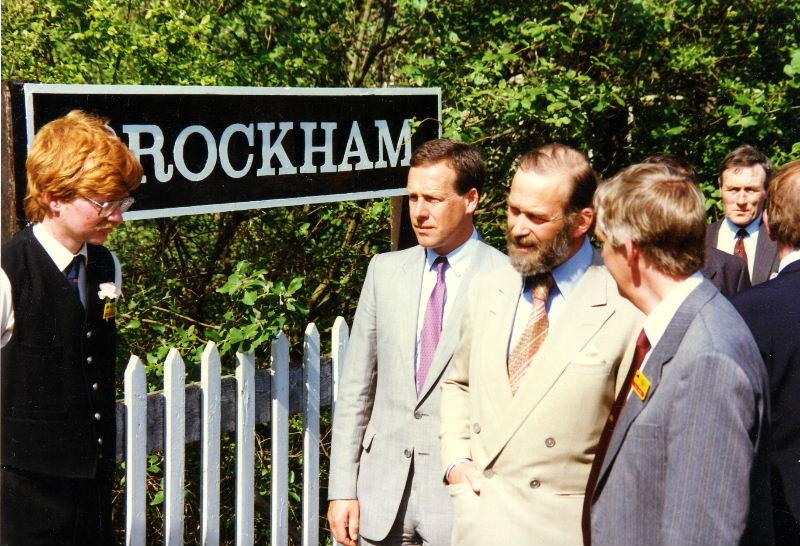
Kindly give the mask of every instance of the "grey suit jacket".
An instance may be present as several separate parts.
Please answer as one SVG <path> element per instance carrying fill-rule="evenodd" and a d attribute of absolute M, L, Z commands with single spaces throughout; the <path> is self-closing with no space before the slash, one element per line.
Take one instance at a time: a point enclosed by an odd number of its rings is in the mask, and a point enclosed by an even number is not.
<path fill-rule="evenodd" d="M 455 299 L 449 312 L 431 368 L 421 395 L 417 396 L 415 382 L 415 350 L 422 275 L 425 264 L 425 250 L 419 246 L 401 251 L 376 255 L 370 263 L 359 300 L 340 382 L 333 427 L 329 499 L 359 499 L 361 535 L 372 540 L 383 540 L 398 515 L 412 462 L 423 511 L 441 515 L 438 519 L 450 525 L 450 502 L 442 479 L 438 436 L 440 395 L 438 386 L 446 371 L 457 342 L 460 321 L 471 277 L 477 271 L 497 267 L 507 262 L 507 256 L 480 241 L 466 276 L 462 278 L 458 294 L 447 294 Z"/>
<path fill-rule="evenodd" d="M 647 546 L 771 544 L 770 529 L 765 524 L 770 504 L 766 452 L 768 441 L 768 408 L 766 371 L 753 338 L 740 316 L 709 282 L 705 281 L 684 301 L 645 364 L 644 373 L 652 383 L 644 402 L 632 392 L 619 418 L 602 465 L 591 508 L 593 546 Z"/>
<path fill-rule="evenodd" d="M 750 278 L 752 286 L 756 285 L 769 280 L 772 274 L 777 273 L 780 261 L 777 252 L 777 244 L 769 238 L 766 227 L 763 221 L 760 224 L 753 269 L 750 273 Z M 721 224 L 725 219 L 709 224 L 706 233 L 706 243 L 707 255 L 712 254 L 708 249 L 713 248 L 717 248 L 718 237 Z"/>

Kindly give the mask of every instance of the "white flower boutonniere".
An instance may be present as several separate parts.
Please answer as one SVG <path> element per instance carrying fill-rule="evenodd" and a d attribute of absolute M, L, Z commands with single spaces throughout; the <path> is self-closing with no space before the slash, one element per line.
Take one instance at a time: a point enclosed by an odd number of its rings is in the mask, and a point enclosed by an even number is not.
<path fill-rule="evenodd" d="M 120 290 L 117 288 L 115 283 L 106 282 L 99 285 L 98 297 L 105 302 L 103 309 L 103 314 L 102 318 L 107 320 L 113 318 L 116 313 L 116 300 L 122 295 Z"/>

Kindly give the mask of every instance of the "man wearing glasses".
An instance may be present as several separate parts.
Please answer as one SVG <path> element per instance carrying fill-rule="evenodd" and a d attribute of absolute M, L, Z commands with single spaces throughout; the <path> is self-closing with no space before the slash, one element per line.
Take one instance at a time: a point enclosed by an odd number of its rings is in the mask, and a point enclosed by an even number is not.
<path fill-rule="evenodd" d="M 114 543 L 111 531 L 111 497 L 115 449 L 114 376 L 116 353 L 115 308 L 121 285 L 120 264 L 114 255 L 102 245 L 134 201 L 129 195 L 140 183 L 143 170 L 138 160 L 102 119 L 76 110 L 46 125 L 37 133 L 26 161 L 28 186 L 25 201 L 26 216 L 32 223 L 2 247 L 2 272 L 0 276 L 0 344 L 2 348 L 0 470 L 0 544 L 33 546 L 41 544 L 106 545 Z"/>

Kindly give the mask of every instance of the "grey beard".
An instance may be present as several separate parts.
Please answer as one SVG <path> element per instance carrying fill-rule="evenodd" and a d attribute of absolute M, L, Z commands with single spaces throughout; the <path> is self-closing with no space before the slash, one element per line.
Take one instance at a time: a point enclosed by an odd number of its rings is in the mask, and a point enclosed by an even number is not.
<path fill-rule="evenodd" d="M 556 267 L 564 262 L 570 251 L 571 242 L 569 236 L 572 226 L 567 224 L 550 243 L 539 243 L 533 252 L 525 253 L 519 251 L 517 241 L 507 232 L 507 249 L 511 264 L 517 272 L 526 277 L 550 272 Z"/>

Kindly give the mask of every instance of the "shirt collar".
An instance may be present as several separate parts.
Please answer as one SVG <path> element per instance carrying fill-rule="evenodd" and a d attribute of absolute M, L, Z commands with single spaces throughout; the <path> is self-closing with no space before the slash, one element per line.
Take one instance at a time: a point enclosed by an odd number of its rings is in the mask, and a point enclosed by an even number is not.
<path fill-rule="evenodd" d="M 653 309 L 646 317 L 643 323 L 643 327 L 650 343 L 651 347 L 655 347 L 671 322 L 678 309 L 683 303 L 692 291 L 702 283 L 703 279 L 703 275 L 698 271 L 693 274 L 680 283 L 669 292 Z"/>
<path fill-rule="evenodd" d="M 785 256 L 781 259 L 778 271 L 779 272 L 789 265 L 797 261 L 800 261 L 800 249 L 796 249 Z"/>
<path fill-rule="evenodd" d="M 593 251 L 587 237 L 584 237 L 583 243 L 577 253 L 570 258 L 565 262 L 554 268 L 551 272 L 555 282 L 555 285 L 563 297 L 568 299 L 580 280 L 591 265 L 593 258 Z"/>
<path fill-rule="evenodd" d="M 480 238 L 474 227 L 472 233 L 466 241 L 446 255 L 448 266 L 447 271 L 454 273 L 459 277 L 464 273 L 469 264 L 469 251 Z M 431 270 L 435 261 L 440 255 L 432 249 L 426 249 L 426 262 L 427 270 Z"/>
<path fill-rule="evenodd" d="M 69 266 L 75 256 L 55 238 L 44 225 L 40 223 L 36 223 L 33 227 L 33 233 L 37 240 L 42 246 L 53 261 L 58 269 L 63 272 Z M 85 262 L 87 259 L 87 247 L 84 243 L 76 255 L 83 255 Z"/>
<path fill-rule="evenodd" d="M 754 235 L 758 233 L 760 227 L 761 219 L 760 214 L 754 221 L 744 228 L 748 232 L 748 237 Z M 725 222 L 723 224 L 726 228 L 726 230 L 730 233 L 732 238 L 736 237 L 738 232 L 741 227 L 736 225 L 732 222 L 726 216 Z"/>

